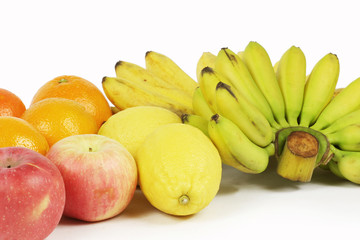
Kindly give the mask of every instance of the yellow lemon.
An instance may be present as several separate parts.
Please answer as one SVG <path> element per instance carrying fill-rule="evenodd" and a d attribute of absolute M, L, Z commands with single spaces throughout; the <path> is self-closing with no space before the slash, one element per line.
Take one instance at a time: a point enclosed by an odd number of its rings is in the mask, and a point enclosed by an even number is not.
<path fill-rule="evenodd" d="M 142 143 L 148 134 L 155 130 L 159 126 L 170 123 L 181 123 L 180 117 L 174 113 L 166 109 L 160 107 L 150 106 L 140 106 L 136 107 L 128 108 L 127 109 L 120 111 L 111 116 L 100 128 L 98 134 L 109 137 L 118 141 L 135 157 L 138 148 Z"/>
<path fill-rule="evenodd" d="M 194 214 L 206 207 L 213 199 L 217 193 L 220 185 L 222 168 L 221 159 L 217 150 L 210 140 L 198 129 L 189 125 L 176 123 L 160 126 L 150 134 L 139 148 L 137 154 L 137 158 L 140 186 L 145 196 L 152 205 L 158 209 L 168 214 L 182 216 Z"/>

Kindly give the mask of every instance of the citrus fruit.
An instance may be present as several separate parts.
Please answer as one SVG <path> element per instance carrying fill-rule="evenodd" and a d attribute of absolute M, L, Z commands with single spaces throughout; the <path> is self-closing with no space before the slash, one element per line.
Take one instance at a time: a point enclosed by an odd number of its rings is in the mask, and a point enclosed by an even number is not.
<path fill-rule="evenodd" d="M 0 116 L 0 148 L 5 147 L 25 147 L 29 149 L 33 150 L 43 155 L 45 155 L 49 149 L 49 146 L 44 136 L 33 126 L 29 123 L 22 119 L 17 117 L 5 116 Z"/>
<path fill-rule="evenodd" d="M 136 158 L 136 152 L 138 148 L 144 140 L 146 136 L 158 127 L 165 124 L 172 123 L 181 123 L 181 119 L 174 113 L 164 108 L 152 106 L 139 106 L 122 110 L 113 115 L 103 124 L 99 130 L 98 134 L 106 136 L 116 140 L 119 142 Z"/>
<path fill-rule="evenodd" d="M 5 89 L 0 88 L 0 116 L 10 116 L 19 117 L 22 115 L 26 108 L 22 101 L 18 96 L 11 92 Z"/>
<path fill-rule="evenodd" d="M 167 124 L 159 127 L 148 136 L 138 150 L 137 155 L 137 163 L 139 174 L 139 184 L 145 196 L 152 205 L 158 209 L 168 214 L 181 216 L 195 214 L 204 208 L 210 203 L 217 193 L 219 189 L 221 179 L 222 167 L 221 159 L 217 150 L 209 138 L 198 129 L 189 125 L 176 123 L 172 124 Z"/>
<path fill-rule="evenodd" d="M 51 80 L 46 83 L 37 91 L 32 100 L 32 104 L 37 102 L 46 98 L 52 98 L 57 97 L 69 99 L 74 100 L 83 105 L 87 111 L 93 115 L 99 128 L 112 114 L 110 106 L 105 97 L 102 93 L 94 84 L 87 80 L 77 76 L 69 75 L 64 75 L 55 78 Z"/>
<path fill-rule="evenodd" d="M 48 142 L 50 147 L 59 140 L 72 135 L 97 133 L 98 128 L 96 122 L 93 116 L 88 112 L 85 109 L 81 104 L 73 100 L 62 98 L 47 98 L 33 104 L 26 110 L 22 116 L 22 118 L 30 123 L 44 135 Z"/>

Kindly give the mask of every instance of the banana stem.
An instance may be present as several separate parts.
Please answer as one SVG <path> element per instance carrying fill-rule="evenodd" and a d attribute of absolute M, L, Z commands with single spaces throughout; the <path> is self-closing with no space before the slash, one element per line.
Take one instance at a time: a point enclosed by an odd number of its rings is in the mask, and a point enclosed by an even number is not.
<path fill-rule="evenodd" d="M 301 131 L 293 131 L 287 138 L 281 156 L 280 156 L 277 168 L 277 173 L 281 176 L 292 181 L 307 182 L 311 180 L 313 172 L 316 166 L 316 162 L 317 156 L 319 152 L 319 142 L 314 136 L 309 133 Z"/>

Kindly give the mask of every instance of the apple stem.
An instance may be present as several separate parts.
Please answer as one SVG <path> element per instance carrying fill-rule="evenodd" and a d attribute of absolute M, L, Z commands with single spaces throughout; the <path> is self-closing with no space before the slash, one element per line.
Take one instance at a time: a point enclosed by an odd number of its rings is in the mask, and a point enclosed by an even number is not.
<path fill-rule="evenodd" d="M 7 168 L 11 168 L 11 165 L 8 165 Z"/>
<path fill-rule="evenodd" d="M 92 152 L 92 148 L 90 146 L 89 148 L 89 152 Z"/>

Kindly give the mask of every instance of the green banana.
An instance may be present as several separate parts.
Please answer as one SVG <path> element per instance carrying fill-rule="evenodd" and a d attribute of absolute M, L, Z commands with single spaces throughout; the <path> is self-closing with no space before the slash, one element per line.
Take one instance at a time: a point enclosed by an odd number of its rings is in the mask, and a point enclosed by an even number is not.
<path fill-rule="evenodd" d="M 210 108 L 205 99 L 199 86 L 194 91 L 192 104 L 194 113 L 208 120 L 209 120 L 214 113 Z"/>
<path fill-rule="evenodd" d="M 199 81 L 201 75 L 201 71 L 206 67 L 210 67 L 214 69 L 215 67 L 216 56 L 210 52 L 203 52 L 203 53 L 199 59 L 197 63 L 196 74 L 198 81 Z"/>
<path fill-rule="evenodd" d="M 285 52 L 278 63 L 276 74 L 283 97 L 284 97 L 286 118 L 288 122 L 291 126 L 298 126 L 298 118 L 300 114 L 302 107 L 304 90 L 306 78 L 306 61 L 305 56 L 301 49 L 297 47 L 292 46 Z"/>
<path fill-rule="evenodd" d="M 360 184 L 360 152 L 347 151 L 343 151 L 338 149 L 331 145 L 331 149 L 334 154 L 333 160 L 331 160 L 337 163 L 338 170 L 341 175 L 339 175 L 350 181 L 357 184 Z"/>
<path fill-rule="evenodd" d="M 267 168 L 269 160 L 269 155 L 273 153 L 273 146 L 271 145 L 266 148 L 262 148 L 251 142 L 241 130 L 230 120 L 216 113 L 209 122 L 208 131 L 211 139 L 217 148 L 224 163 L 246 173 L 252 173 L 254 174 L 263 172 Z"/>
<path fill-rule="evenodd" d="M 192 114 L 183 114 L 181 117 L 183 123 L 186 124 L 191 125 L 197 128 L 202 131 L 205 135 L 209 137 L 208 130 L 208 122 L 210 121 L 198 115 Z"/>
<path fill-rule="evenodd" d="M 180 116 L 185 113 L 193 113 L 191 108 L 180 103 L 160 93 L 155 87 L 151 88 L 139 85 L 138 83 L 119 78 L 111 77 L 104 77 L 102 81 L 102 86 L 105 94 L 112 104 L 120 110 L 136 106 L 146 105 L 163 107 L 174 112 Z"/>
<path fill-rule="evenodd" d="M 257 85 L 265 97 L 271 108 L 275 119 L 282 127 L 286 127 L 290 125 L 285 121 L 285 106 L 283 97 L 275 74 L 274 69 L 269 56 L 265 49 L 261 45 L 256 42 L 250 42 L 245 49 L 243 57 L 244 57 L 244 61 L 252 76 Z"/>
<path fill-rule="evenodd" d="M 216 87 L 215 96 L 216 108 L 219 114 L 225 117 L 230 120 L 237 125 L 244 134 L 253 142 L 257 145 L 263 147 L 267 146 L 272 142 L 273 138 L 273 132 L 271 127 L 269 123 L 262 113 L 253 105 L 248 101 L 241 95 L 237 95 L 232 91 L 230 86 L 222 82 L 219 82 Z"/>
<path fill-rule="evenodd" d="M 346 87 L 339 92 L 330 102 L 326 107 L 321 113 L 318 118 L 316 122 L 312 127 L 313 128 L 319 130 L 323 129 L 331 125 L 335 121 L 340 118 L 360 108 L 360 78 L 358 78 L 352 82 Z M 335 93 L 336 95 L 336 90 Z"/>
<path fill-rule="evenodd" d="M 166 56 L 162 54 L 158 53 L 154 51 L 147 51 L 145 57 L 146 69 L 150 72 L 162 79 L 170 85 L 172 85 L 177 88 L 181 89 L 186 92 L 190 96 L 192 96 L 195 89 L 199 84 L 194 80 L 179 67 L 173 60 Z"/>
<path fill-rule="evenodd" d="M 338 119 L 331 124 L 331 125 L 324 129 L 323 129 L 319 131 L 326 135 L 336 132 L 348 126 L 360 123 L 360 109 L 359 109 L 344 116 Z"/>
<path fill-rule="evenodd" d="M 360 151 L 360 123 L 350 125 L 337 131 L 326 135 L 330 143 L 339 147 L 340 149 L 348 151 Z"/>
<path fill-rule="evenodd" d="M 227 48 L 222 48 L 219 52 L 216 58 L 215 66 L 215 70 L 226 78 L 230 82 L 233 87 L 233 92 L 237 92 L 237 95 L 242 95 L 247 101 L 251 103 L 262 112 L 262 113 L 274 128 L 278 129 L 280 128 L 279 124 L 275 120 L 271 108 L 266 99 L 256 84 L 251 75 L 248 69 L 239 56 Z"/>
<path fill-rule="evenodd" d="M 345 178 L 340 171 L 338 165 L 338 163 L 333 160 L 331 160 L 327 165 L 328 168 L 332 173 L 340 178 L 346 179 Z"/>
<path fill-rule="evenodd" d="M 305 88 L 303 106 L 300 116 L 300 125 L 307 127 L 314 124 L 319 115 L 331 100 L 338 80 L 339 74 L 339 61 L 336 55 L 329 53 L 319 60 L 312 70 L 312 71 L 306 83 Z"/>

